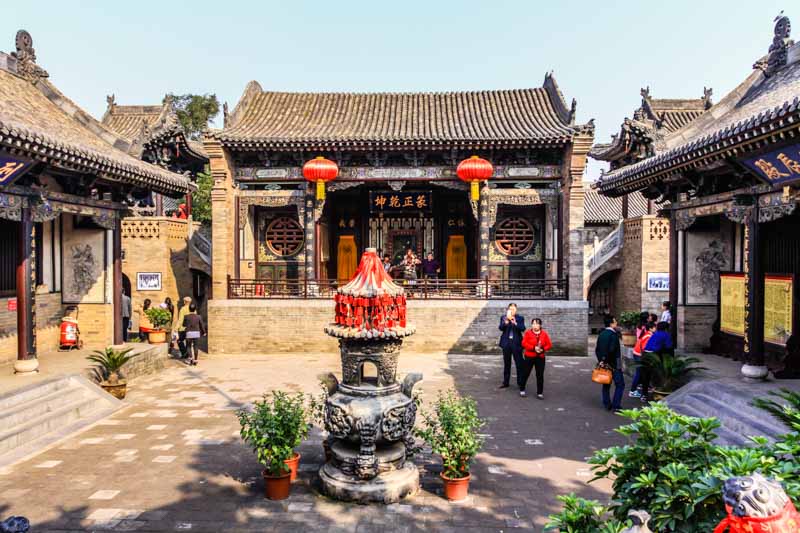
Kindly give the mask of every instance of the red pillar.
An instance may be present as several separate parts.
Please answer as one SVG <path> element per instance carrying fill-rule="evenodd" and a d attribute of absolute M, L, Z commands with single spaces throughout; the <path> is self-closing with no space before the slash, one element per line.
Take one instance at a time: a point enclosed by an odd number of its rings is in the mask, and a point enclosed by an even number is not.
<path fill-rule="evenodd" d="M 113 315 L 113 344 L 118 345 L 123 343 L 122 306 L 122 287 L 121 242 L 121 219 L 118 213 L 115 216 L 115 222 L 113 232 L 113 249 L 112 253 L 113 267 L 113 293 L 112 297 Z"/>
<path fill-rule="evenodd" d="M 191 192 L 190 192 L 186 194 L 185 200 L 186 212 L 187 218 L 191 218 L 192 214 L 192 196 Z"/>
<path fill-rule="evenodd" d="M 38 372 L 38 362 L 36 358 L 35 319 L 35 304 L 34 255 L 33 236 L 34 228 L 30 207 L 22 207 L 19 227 L 18 250 L 18 260 L 16 269 L 17 324 L 18 346 L 18 355 L 14 370 L 18 373 Z"/>

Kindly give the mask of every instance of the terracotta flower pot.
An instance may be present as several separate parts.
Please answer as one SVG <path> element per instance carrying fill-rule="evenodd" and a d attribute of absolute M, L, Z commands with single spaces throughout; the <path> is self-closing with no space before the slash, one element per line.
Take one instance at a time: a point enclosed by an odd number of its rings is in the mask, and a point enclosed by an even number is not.
<path fill-rule="evenodd" d="M 297 477 L 298 467 L 301 455 L 298 453 L 296 451 L 294 457 L 285 461 L 286 465 L 290 468 L 290 480 L 291 482 L 295 481 Z"/>
<path fill-rule="evenodd" d="M 127 385 L 125 381 L 120 381 L 117 383 L 112 384 L 105 382 L 100 383 L 101 388 L 102 388 L 116 398 L 121 400 L 125 398 L 126 394 Z"/>
<path fill-rule="evenodd" d="M 156 330 L 148 332 L 148 340 L 150 344 L 160 344 L 166 342 L 166 330 Z"/>
<path fill-rule="evenodd" d="M 266 471 L 262 472 L 265 484 L 265 498 L 272 500 L 283 500 L 288 498 L 291 484 L 291 473 L 288 472 L 279 476 L 269 476 Z"/>
<path fill-rule="evenodd" d="M 468 494 L 469 482 L 471 478 L 471 474 L 467 474 L 466 477 L 460 478 L 448 478 L 442 472 L 440 476 L 443 482 L 443 490 L 445 498 L 451 501 L 456 501 L 465 499 Z"/>
<path fill-rule="evenodd" d="M 623 332 L 622 337 L 622 341 L 624 346 L 629 347 L 634 347 L 636 344 L 636 334 L 633 332 Z"/>

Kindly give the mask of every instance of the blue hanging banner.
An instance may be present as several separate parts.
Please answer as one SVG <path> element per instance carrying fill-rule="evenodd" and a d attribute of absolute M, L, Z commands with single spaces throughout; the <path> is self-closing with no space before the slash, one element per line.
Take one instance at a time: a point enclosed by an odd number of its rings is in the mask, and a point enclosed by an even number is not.
<path fill-rule="evenodd" d="M 796 144 L 753 157 L 748 158 L 741 161 L 745 166 L 753 172 L 760 178 L 768 183 L 776 185 L 782 184 L 793 181 L 800 180 L 800 145 Z"/>
<path fill-rule="evenodd" d="M 9 157 L 4 155 L 0 155 L 0 186 L 4 186 L 12 183 L 29 169 L 32 164 L 32 162 Z"/>

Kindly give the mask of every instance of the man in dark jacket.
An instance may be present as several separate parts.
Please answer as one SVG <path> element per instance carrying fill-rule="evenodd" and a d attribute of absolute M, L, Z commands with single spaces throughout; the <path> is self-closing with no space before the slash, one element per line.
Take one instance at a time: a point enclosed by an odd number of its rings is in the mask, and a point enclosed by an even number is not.
<path fill-rule="evenodd" d="M 524 317 L 517 314 L 517 307 L 515 303 L 510 303 L 507 308 L 506 314 L 500 319 L 499 328 L 502 332 L 499 343 L 503 353 L 504 370 L 503 371 L 503 381 L 500 388 L 509 388 L 511 368 L 511 361 L 513 355 L 517 378 L 517 383 L 520 388 L 520 396 L 526 396 L 524 379 L 522 379 L 521 370 L 523 366 L 521 341 L 525 330 Z"/>
<path fill-rule="evenodd" d="M 619 336 L 617 329 L 617 322 L 615 316 L 607 316 L 604 320 L 605 328 L 599 333 L 596 348 L 596 356 L 599 362 L 604 363 L 610 367 L 612 371 L 613 381 L 615 389 L 613 399 L 613 401 L 610 396 L 610 385 L 602 385 L 602 400 L 603 404 L 606 409 L 615 411 L 621 409 L 621 402 L 625 386 L 624 381 L 624 377 L 621 364 L 621 352 Z"/>
<path fill-rule="evenodd" d="M 185 330 L 185 341 L 188 355 L 190 359 L 189 365 L 197 365 L 198 355 L 198 348 L 197 343 L 199 338 L 206 335 L 206 328 L 201 316 L 196 312 L 197 308 L 195 303 L 190 303 L 188 312 L 184 317 L 182 325 Z"/>

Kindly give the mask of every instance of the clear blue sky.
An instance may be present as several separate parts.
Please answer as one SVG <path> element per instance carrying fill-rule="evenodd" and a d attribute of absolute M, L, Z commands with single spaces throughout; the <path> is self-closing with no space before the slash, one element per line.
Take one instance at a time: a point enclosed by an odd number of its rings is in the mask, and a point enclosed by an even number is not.
<path fill-rule="evenodd" d="M 96 117 L 103 115 L 106 94 L 115 93 L 118 104 L 158 104 L 166 92 L 214 93 L 233 108 L 248 81 L 257 79 L 266 90 L 311 91 L 435 91 L 535 87 L 541 85 L 545 72 L 552 69 L 567 100 L 578 99 L 578 121 L 597 120 L 596 142 L 605 142 L 640 103 L 639 88 L 650 85 L 653 97 L 700 98 L 704 86 L 713 87 L 716 101 L 748 75 L 755 60 L 766 52 L 772 37 L 773 19 L 782 9 L 800 25 L 800 8 L 793 2 L 771 0 L 571 1 L 558 0 L 458 1 L 454 0 L 350 1 L 220 1 L 140 0 L 133 2 L 38 0 L 7 5 L 0 23 L 0 51 L 12 51 L 15 31 L 22 27 L 32 33 L 39 64 L 48 70 L 55 85 Z M 593 163 L 588 172 L 589 179 L 597 176 L 600 166 Z"/>

